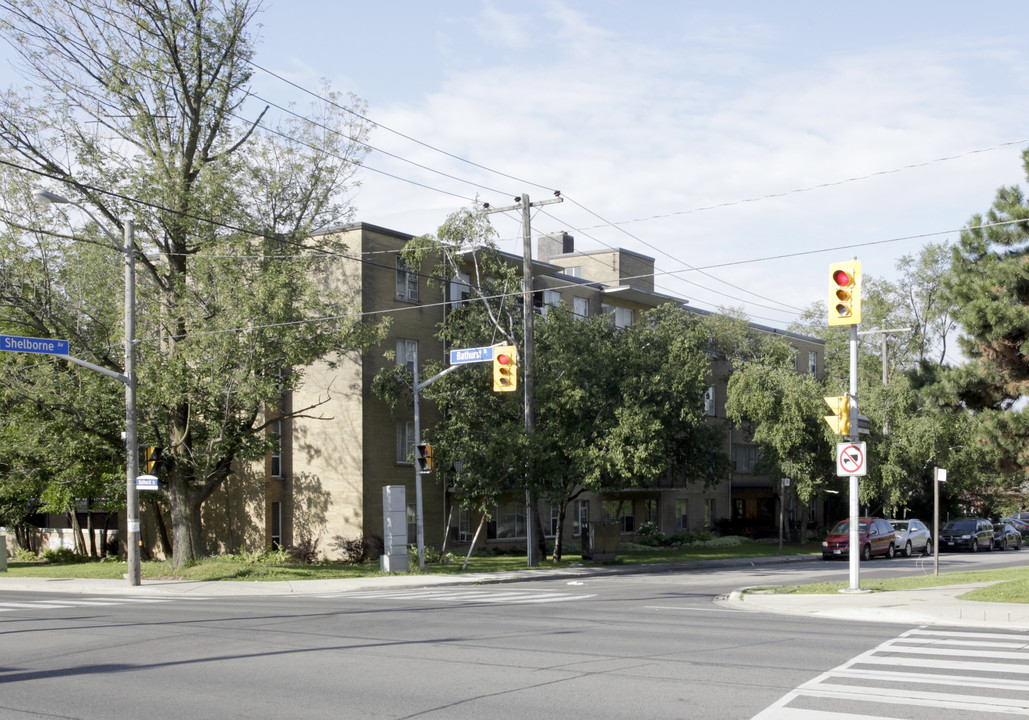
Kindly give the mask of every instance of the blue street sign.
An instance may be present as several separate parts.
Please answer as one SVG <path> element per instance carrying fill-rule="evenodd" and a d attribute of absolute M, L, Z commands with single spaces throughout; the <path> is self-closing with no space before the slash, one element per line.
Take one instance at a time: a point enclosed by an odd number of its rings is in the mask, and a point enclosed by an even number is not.
<path fill-rule="evenodd" d="M 483 362 L 491 362 L 493 359 L 494 346 L 485 347 L 451 350 L 450 355 L 450 364 L 459 364 Z"/>
<path fill-rule="evenodd" d="M 158 488 L 159 481 L 158 477 L 151 475 L 141 475 L 136 478 L 136 488 L 139 490 L 157 490 Z"/>
<path fill-rule="evenodd" d="M 0 351 L 26 352 L 31 353 L 69 355 L 69 341 L 65 340 L 47 339 L 0 335 Z"/>

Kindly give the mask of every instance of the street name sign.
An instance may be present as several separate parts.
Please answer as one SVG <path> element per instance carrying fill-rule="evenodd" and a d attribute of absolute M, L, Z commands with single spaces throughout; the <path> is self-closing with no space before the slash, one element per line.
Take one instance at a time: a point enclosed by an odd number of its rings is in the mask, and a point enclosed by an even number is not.
<path fill-rule="evenodd" d="M 136 478 L 136 486 L 137 490 L 158 490 L 158 477 L 151 475 L 141 475 Z"/>
<path fill-rule="evenodd" d="M 866 442 L 850 442 L 837 444 L 837 476 L 865 476 L 867 472 Z"/>
<path fill-rule="evenodd" d="M 493 360 L 494 346 L 484 347 L 450 350 L 450 361 L 451 365 L 460 364 L 484 362 L 490 362 Z"/>
<path fill-rule="evenodd" d="M 47 339 L 0 335 L 0 351 L 24 352 L 42 354 L 69 355 L 69 341 L 65 340 Z"/>

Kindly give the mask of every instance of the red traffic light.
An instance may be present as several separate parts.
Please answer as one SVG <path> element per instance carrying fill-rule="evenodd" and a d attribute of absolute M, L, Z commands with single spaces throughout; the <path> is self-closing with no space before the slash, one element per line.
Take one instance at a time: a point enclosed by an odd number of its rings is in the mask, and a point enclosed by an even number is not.
<path fill-rule="evenodd" d="M 853 279 L 849 273 L 842 269 L 837 269 L 833 275 L 833 280 L 835 284 L 841 287 L 845 287 L 849 286 L 853 283 Z"/>
<path fill-rule="evenodd" d="M 496 358 L 497 362 L 503 365 L 508 365 L 511 361 L 510 356 L 505 354 L 498 354 Z"/>

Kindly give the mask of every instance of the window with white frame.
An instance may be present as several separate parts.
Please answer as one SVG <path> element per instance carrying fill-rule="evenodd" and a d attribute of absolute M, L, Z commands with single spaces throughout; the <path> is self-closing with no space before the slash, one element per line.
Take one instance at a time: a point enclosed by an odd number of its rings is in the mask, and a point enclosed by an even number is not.
<path fill-rule="evenodd" d="M 689 531 L 689 503 L 688 498 L 676 498 L 675 503 L 676 531 Z"/>
<path fill-rule="evenodd" d="M 563 269 L 563 274 L 571 277 L 580 278 L 582 277 L 582 270 L 581 266 L 570 266 Z"/>
<path fill-rule="evenodd" d="M 398 421 L 396 424 L 396 464 L 412 464 L 415 450 L 414 425 L 414 421 Z"/>
<path fill-rule="evenodd" d="M 416 273 L 411 270 L 401 257 L 398 257 L 396 261 L 396 295 L 398 299 L 413 301 L 418 301 L 418 279 Z"/>
<path fill-rule="evenodd" d="M 543 290 L 543 305 L 541 309 L 544 318 L 547 314 L 550 307 L 559 307 L 562 303 L 560 292 L 553 290 Z"/>
<path fill-rule="evenodd" d="M 602 506 L 603 514 L 605 521 L 612 521 L 619 522 L 621 533 L 631 533 L 635 531 L 635 520 L 632 500 L 613 500 L 611 501 L 603 501 Z"/>
<path fill-rule="evenodd" d="M 277 478 L 282 477 L 282 428 L 283 424 L 281 418 L 275 421 L 272 427 L 271 438 L 272 442 L 271 461 L 271 476 Z"/>
<path fill-rule="evenodd" d="M 589 302 L 588 298 L 574 297 L 573 300 L 573 313 L 575 317 L 582 318 L 586 318 L 589 314 Z"/>
<path fill-rule="evenodd" d="M 495 529 L 491 536 L 497 539 L 526 538 L 526 529 L 525 506 L 524 501 L 515 500 L 499 505 L 493 524 Z"/>
<path fill-rule="evenodd" d="M 407 536 L 408 544 L 417 544 L 417 508 L 416 503 L 406 503 L 406 514 Z"/>
<path fill-rule="evenodd" d="M 573 523 L 573 536 L 578 537 L 582 535 L 583 528 L 589 523 L 589 501 L 585 500 L 579 500 L 576 506 L 575 515 Z"/>
<path fill-rule="evenodd" d="M 417 355 L 418 341 L 409 339 L 397 339 L 396 344 L 396 365 L 406 366 L 409 370 L 414 371 L 415 360 Z"/>
<path fill-rule="evenodd" d="M 714 417 L 716 413 L 715 390 L 715 386 L 709 386 L 704 395 L 704 404 L 705 414 L 710 417 Z"/>
<path fill-rule="evenodd" d="M 634 320 L 634 311 L 629 308 L 615 306 L 612 309 L 612 315 L 614 324 L 616 328 L 626 328 L 633 324 Z"/>
<path fill-rule="evenodd" d="M 754 474 L 758 457 L 758 446 L 751 444 L 737 443 L 733 443 L 731 451 L 734 468 L 737 473 L 748 474 Z"/>
<path fill-rule="evenodd" d="M 455 277 L 450 281 L 449 290 L 449 298 L 451 303 L 456 304 L 460 304 L 470 297 L 470 275 L 465 272 L 458 271 Z"/>
<path fill-rule="evenodd" d="M 808 351 L 808 373 L 815 374 L 817 370 L 817 353 L 814 351 Z"/>
<path fill-rule="evenodd" d="M 547 533 L 547 537 L 556 537 L 560 523 L 560 513 L 558 505 L 550 504 L 550 518 L 549 533 Z"/>

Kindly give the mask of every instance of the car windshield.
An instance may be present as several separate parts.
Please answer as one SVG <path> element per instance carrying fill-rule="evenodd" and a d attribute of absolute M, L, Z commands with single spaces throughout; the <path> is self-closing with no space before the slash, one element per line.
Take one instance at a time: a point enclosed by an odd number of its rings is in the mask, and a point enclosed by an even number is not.
<path fill-rule="evenodd" d="M 841 521 L 828 533 L 831 535 L 844 535 L 849 534 L 849 521 Z M 867 522 L 859 522 L 859 531 L 862 535 L 867 533 Z"/>
<path fill-rule="evenodd" d="M 951 531 L 960 532 L 973 531 L 976 529 L 976 525 L 975 521 L 950 521 L 944 526 L 943 531 Z"/>
<path fill-rule="evenodd" d="M 902 532 L 908 530 L 908 521 L 892 521 L 891 524 L 895 531 Z"/>

